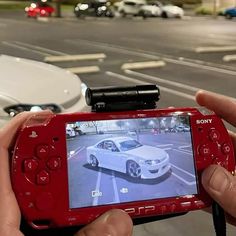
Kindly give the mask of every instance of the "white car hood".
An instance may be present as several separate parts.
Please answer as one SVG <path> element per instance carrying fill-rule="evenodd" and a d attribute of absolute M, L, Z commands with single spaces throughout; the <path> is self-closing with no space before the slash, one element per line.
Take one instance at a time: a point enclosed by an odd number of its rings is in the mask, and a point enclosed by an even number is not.
<path fill-rule="evenodd" d="M 14 57 L 5 55 L 0 55 L 0 97 L 8 97 L 8 101 L 11 101 L 17 103 L 40 104 L 50 103 L 54 103 L 62 106 L 72 100 L 81 96 L 81 81 L 77 76 L 70 72 L 55 66 L 40 62 L 27 59 L 19 58 Z"/>
<path fill-rule="evenodd" d="M 131 150 L 124 152 L 131 155 L 136 156 L 144 160 L 158 160 L 156 159 L 163 160 L 165 157 L 166 159 L 167 154 L 166 151 L 162 150 L 162 149 L 151 146 L 145 145 L 142 146 Z"/>

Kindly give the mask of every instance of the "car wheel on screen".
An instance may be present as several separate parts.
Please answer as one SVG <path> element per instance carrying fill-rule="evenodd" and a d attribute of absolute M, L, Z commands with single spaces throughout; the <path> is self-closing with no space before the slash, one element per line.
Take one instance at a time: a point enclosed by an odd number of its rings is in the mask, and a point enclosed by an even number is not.
<path fill-rule="evenodd" d="M 141 167 L 134 161 L 128 161 L 126 167 L 126 171 L 129 176 L 133 178 L 140 178 L 141 176 Z"/>
<path fill-rule="evenodd" d="M 90 163 L 92 167 L 98 167 L 98 162 L 97 158 L 93 155 L 90 155 Z"/>
<path fill-rule="evenodd" d="M 168 16 L 166 12 L 162 12 L 161 17 L 164 18 L 168 18 Z"/>
<path fill-rule="evenodd" d="M 227 19 L 232 19 L 232 16 L 230 14 L 226 14 L 225 17 Z"/>

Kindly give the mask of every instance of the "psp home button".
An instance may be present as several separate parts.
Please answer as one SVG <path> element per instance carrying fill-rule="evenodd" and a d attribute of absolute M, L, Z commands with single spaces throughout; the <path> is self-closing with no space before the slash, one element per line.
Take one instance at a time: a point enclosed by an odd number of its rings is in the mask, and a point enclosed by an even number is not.
<path fill-rule="evenodd" d="M 54 200 L 52 194 L 49 192 L 44 192 L 42 193 L 38 196 L 37 197 L 35 203 L 37 209 L 43 211 L 49 210 L 53 209 L 54 204 Z"/>

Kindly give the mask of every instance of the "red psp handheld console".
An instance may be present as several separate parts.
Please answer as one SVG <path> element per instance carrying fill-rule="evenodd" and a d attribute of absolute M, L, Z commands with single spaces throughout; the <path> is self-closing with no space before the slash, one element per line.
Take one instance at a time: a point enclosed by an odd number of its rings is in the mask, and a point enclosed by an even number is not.
<path fill-rule="evenodd" d="M 145 110 L 118 112 L 65 114 L 45 116 L 37 115 L 27 121 L 19 132 L 13 152 L 11 171 L 12 184 L 23 215 L 28 222 L 35 228 L 39 229 L 87 224 L 106 211 L 113 208 L 123 209 L 133 218 L 137 218 L 179 213 L 203 208 L 211 205 L 211 200 L 201 185 L 201 174 L 204 169 L 211 164 L 217 164 L 222 166 L 233 173 L 235 166 L 233 148 L 230 137 L 220 118 L 214 114 L 203 109 L 191 108 Z"/>

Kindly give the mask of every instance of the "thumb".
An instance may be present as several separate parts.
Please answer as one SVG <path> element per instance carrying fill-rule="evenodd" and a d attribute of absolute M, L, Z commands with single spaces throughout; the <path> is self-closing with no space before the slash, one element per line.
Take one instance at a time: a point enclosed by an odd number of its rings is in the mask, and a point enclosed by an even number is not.
<path fill-rule="evenodd" d="M 115 209 L 114 209 L 105 213 L 98 218 L 93 222 L 81 229 L 75 236 L 102 236 L 106 235 L 113 236 L 131 236 L 132 234 L 132 230 L 133 226 L 132 221 L 128 214 L 121 210 Z"/>
<path fill-rule="evenodd" d="M 236 178 L 232 174 L 222 167 L 217 165 L 211 165 L 205 170 L 204 171 L 202 175 L 202 183 L 205 189 L 213 199 L 221 205 L 225 211 L 231 215 L 231 216 L 236 217 Z"/>

